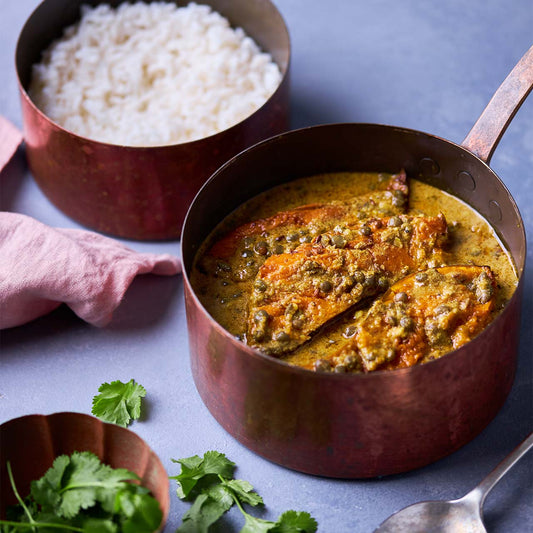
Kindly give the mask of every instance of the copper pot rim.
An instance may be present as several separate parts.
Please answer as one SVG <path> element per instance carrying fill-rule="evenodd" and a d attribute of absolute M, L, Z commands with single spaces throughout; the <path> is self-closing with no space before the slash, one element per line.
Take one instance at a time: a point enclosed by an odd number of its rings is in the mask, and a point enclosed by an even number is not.
<path fill-rule="evenodd" d="M 83 418 L 87 420 L 92 420 L 97 423 L 107 426 L 112 426 L 115 430 L 129 434 L 134 435 L 137 440 L 144 442 L 148 446 L 145 440 L 136 433 L 130 429 L 110 422 L 106 422 L 93 415 L 85 413 L 73 411 L 56 411 L 58 412 L 45 413 L 29 413 L 12 418 L 5 421 L 0 424 L 0 428 L 3 428 L 9 424 L 25 419 L 34 418 L 43 418 L 69 416 Z"/>
<path fill-rule="evenodd" d="M 265 146 L 280 142 L 287 137 L 302 135 L 310 131 L 317 131 L 322 129 L 353 128 L 378 128 L 391 130 L 401 135 L 414 135 L 432 139 L 450 146 L 459 152 L 466 154 L 475 159 L 476 164 L 480 165 L 496 179 L 499 185 L 507 195 L 517 215 L 517 219 L 520 224 L 521 240 L 524 245 L 524 256 L 519 263 L 515 263 L 518 281 L 522 281 L 524 273 L 527 253 L 527 242 L 523 220 L 520 210 L 514 198 L 505 183 L 492 168 L 489 163 L 463 145 L 436 135 L 412 128 L 382 123 L 360 122 L 331 122 L 297 128 L 283 132 L 260 141 L 236 154 L 219 167 L 202 185 L 196 194 L 188 209 L 181 234 L 180 242 L 183 241 L 187 221 L 199 198 L 206 193 L 212 182 L 216 180 L 218 175 L 224 172 L 239 159 L 251 151 L 259 150 Z M 494 229 L 493 223 L 488 224 Z M 266 188 L 259 192 L 266 192 Z M 471 207 L 477 212 L 477 208 Z M 184 268 L 184 275 L 187 269 Z"/>
<path fill-rule="evenodd" d="M 277 94 L 288 80 L 292 58 L 292 48 L 288 26 L 276 5 L 270 0 L 264 0 L 276 13 L 279 19 L 280 26 L 285 34 L 287 45 L 286 49 L 287 59 L 283 65 L 275 61 L 281 71 L 281 78 L 275 90 L 263 103 L 250 114 L 231 126 L 207 136 L 178 143 L 154 145 L 132 145 L 106 142 L 93 139 L 72 131 L 56 122 L 35 105 L 21 79 L 19 60 L 19 54 L 22 47 L 21 39 L 31 18 L 37 15 L 38 10 L 50 0 L 43 0 L 27 18 L 18 36 L 15 51 L 15 72 L 20 95 L 25 100 L 32 110 L 42 120 L 55 131 L 63 133 L 77 140 L 81 143 L 118 150 L 134 150 L 138 151 L 171 150 L 181 149 L 185 150 L 205 144 L 216 143 L 219 138 L 230 135 L 240 130 L 257 115 L 261 113 L 263 109 Z M 164 0 L 173 3 L 177 3 L 171 0 Z M 159 0 L 147 0 L 153 2 Z M 101 4 L 106 3 L 102 0 Z"/>
<path fill-rule="evenodd" d="M 56 417 L 59 418 L 70 417 L 77 418 L 81 420 L 91 421 L 104 427 L 111 427 L 113 431 L 116 431 L 136 440 L 140 444 L 144 446 L 161 462 L 159 458 L 147 441 L 140 436 L 134 431 L 129 428 L 118 425 L 110 422 L 106 422 L 90 414 L 72 411 L 58 411 L 45 414 L 41 413 L 30 413 L 18 416 L 5 421 L 0 424 L 0 431 L 10 425 L 19 423 L 25 420 L 36 419 L 48 419 Z"/>
<path fill-rule="evenodd" d="M 381 379 L 385 376 L 397 377 L 425 372 L 425 368 L 446 365 L 455 358 L 461 358 L 465 353 L 469 353 L 471 344 L 492 337 L 492 331 L 508 308 L 512 307 L 521 292 L 524 281 L 527 241 L 522 217 L 515 200 L 505 184 L 488 164 L 465 147 L 441 137 L 418 130 L 379 123 L 353 122 L 344 122 L 315 125 L 287 131 L 259 142 L 236 155 L 215 171 L 198 192 L 188 210 L 183 226 L 180 242 L 180 257 L 183 267 L 182 274 L 186 285 L 196 308 L 200 310 L 213 328 L 239 351 L 262 362 L 287 372 L 306 378 L 342 380 L 364 380 Z M 243 342 L 237 339 L 217 322 L 204 307 L 193 288 L 187 271 L 191 268 L 184 259 L 183 242 L 189 223 L 190 214 L 195 208 L 198 198 L 205 194 L 209 194 L 208 189 L 220 174 L 246 153 L 280 141 L 288 136 L 299 135 L 310 130 L 327 129 L 337 127 L 354 127 L 358 128 L 373 127 L 391 129 L 400 134 L 422 135 L 453 146 L 459 152 L 466 152 L 472 156 L 491 173 L 508 195 L 518 217 L 524 249 L 524 255 L 518 265 L 513 257 L 518 281 L 512 296 L 494 319 L 473 339 L 464 345 L 447 353 L 441 357 L 423 364 L 393 370 L 377 370 L 366 373 L 322 373 L 294 365 L 250 347 Z"/>

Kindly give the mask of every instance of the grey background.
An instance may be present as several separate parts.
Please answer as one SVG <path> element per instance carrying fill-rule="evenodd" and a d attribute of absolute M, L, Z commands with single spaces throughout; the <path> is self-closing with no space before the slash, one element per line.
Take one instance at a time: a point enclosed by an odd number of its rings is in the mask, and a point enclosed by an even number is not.
<path fill-rule="evenodd" d="M 89 413 L 93 396 L 103 381 L 137 379 L 148 391 L 144 419 L 130 427 L 154 448 L 171 476 L 180 470 L 169 460 L 217 449 L 238 464 L 237 476 L 250 481 L 266 501 L 261 516 L 273 520 L 286 509 L 307 510 L 319 521 L 319 531 L 328 533 L 369 532 L 395 510 L 419 500 L 458 498 L 471 489 L 531 430 L 533 415 L 533 287 L 533 95 L 520 109 L 498 147 L 490 164 L 512 192 L 524 218 L 529 246 L 518 373 L 511 393 L 501 412 L 479 436 L 456 453 L 428 467 L 402 475 L 370 480 L 332 480 L 300 474 L 270 463 L 248 451 L 222 429 L 203 406 L 191 379 L 181 278 L 141 277 L 133 283 L 110 325 L 102 330 L 89 326 L 64 307 L 29 324 L 1 332 L 0 377 L 0 423 L 23 414 L 69 410 Z M 287 22 L 292 39 L 291 98 L 293 127 L 332 122 L 375 122 L 418 129 L 460 143 L 508 72 L 533 42 L 533 0 L 405 0 L 401 2 L 390 0 L 277 0 L 276 4 Z M 485 502 L 485 514 L 489 532 L 533 531 L 533 454 L 528 455 L 502 480 Z M 0 210 L 25 213 L 53 226 L 79 227 L 55 209 L 40 192 L 27 169 L 22 148 L 0 177 Z M 17 35 L 37 0 L 0 0 L 0 113 L 21 127 L 21 118 L 13 59 Z M 175 531 L 189 505 L 178 500 L 171 482 L 171 510 L 166 531 Z M 167 243 L 127 242 L 134 249 L 179 254 L 179 241 Z M 239 531 L 243 520 L 234 508 L 215 531 Z"/>

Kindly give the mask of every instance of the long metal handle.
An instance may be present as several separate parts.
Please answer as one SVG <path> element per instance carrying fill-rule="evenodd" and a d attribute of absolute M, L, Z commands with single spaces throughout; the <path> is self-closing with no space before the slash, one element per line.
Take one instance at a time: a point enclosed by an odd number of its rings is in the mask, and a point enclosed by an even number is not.
<path fill-rule="evenodd" d="M 463 141 L 462 146 L 472 152 L 488 164 L 494 151 L 507 127 L 525 99 L 533 88 L 533 45 L 524 55 L 499 87 L 477 121 Z"/>
<path fill-rule="evenodd" d="M 506 473 L 533 447 L 533 431 L 520 445 L 516 447 L 514 451 L 509 454 L 498 466 L 479 483 L 477 487 L 472 490 L 465 498 L 469 497 L 473 497 L 478 500 L 481 507 L 486 497 L 491 490 Z"/>

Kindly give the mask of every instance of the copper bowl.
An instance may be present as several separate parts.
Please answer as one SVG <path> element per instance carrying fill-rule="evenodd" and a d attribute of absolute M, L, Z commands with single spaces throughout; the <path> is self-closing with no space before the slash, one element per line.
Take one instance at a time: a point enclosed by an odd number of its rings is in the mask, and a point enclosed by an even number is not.
<path fill-rule="evenodd" d="M 202 185 L 217 168 L 231 157 L 255 143 L 288 128 L 290 43 L 287 28 L 279 12 L 269 0 L 207 0 L 203 2 L 226 17 L 233 26 L 243 28 L 263 50 L 271 54 L 282 72 L 282 80 L 278 88 L 262 107 L 241 122 L 221 132 L 199 140 L 174 145 L 150 147 L 133 147 L 103 143 L 79 136 L 54 123 L 33 104 L 27 92 L 31 79 L 32 65 L 40 61 L 40 54 L 55 39 L 60 37 L 64 28 L 79 20 L 80 4 L 98 5 L 102 0 L 44 0 L 35 10 L 24 25 L 16 47 L 16 66 L 21 100 L 26 151 L 30 169 L 41 190 L 57 208 L 81 224 L 101 232 L 121 237 L 142 240 L 179 239 L 184 218 L 190 203 Z M 105 0 L 114 7 L 124 0 Z M 187 1 L 176 0 L 177 5 L 185 5 Z"/>
<path fill-rule="evenodd" d="M 92 416 L 69 412 L 62 412 L 49 415 L 28 415 L 10 420 L 0 425 L 0 485 L 2 489 L 2 497 L 0 503 L 0 517 L 5 517 L 6 507 L 17 503 L 8 478 L 6 464 L 9 460 L 18 492 L 23 498 L 29 493 L 31 481 L 41 478 L 51 466 L 56 457 L 63 454 L 69 455 L 76 451 L 90 451 L 97 455 L 101 461 L 114 468 L 125 468 L 137 474 L 141 479 L 141 484 L 149 489 L 158 501 L 163 514 L 159 530 L 162 530 L 168 516 L 169 508 L 169 483 L 168 476 L 160 460 L 144 441 L 132 431 L 113 424 L 105 423 Z"/>
<path fill-rule="evenodd" d="M 511 389 L 516 369 L 526 247 L 524 228 L 518 208 L 506 187 L 487 164 L 502 132 L 533 85 L 533 47 L 508 77 L 461 146 L 419 131 L 374 124 L 336 124 L 312 127 L 286 133 L 260 143 L 238 155 L 217 171 L 201 190 L 190 207 L 182 234 L 182 255 L 192 374 L 201 398 L 217 421 L 241 443 L 269 460 L 303 472 L 332 477 L 361 478 L 399 473 L 429 464 L 453 452 L 475 437 L 496 415 Z M 217 223 L 243 202 L 265 190 L 300 177 L 335 171 L 375 171 L 394 172 L 405 167 L 407 174 L 444 189 L 470 204 L 492 224 L 513 257 L 519 278 L 518 288 L 502 312 L 479 336 L 461 348 L 427 364 L 399 370 L 357 374 L 317 373 L 287 364 L 245 346 L 214 321 L 201 304 L 189 280 L 196 251 Z M 217 201 L 224 194 L 225 203 Z"/>

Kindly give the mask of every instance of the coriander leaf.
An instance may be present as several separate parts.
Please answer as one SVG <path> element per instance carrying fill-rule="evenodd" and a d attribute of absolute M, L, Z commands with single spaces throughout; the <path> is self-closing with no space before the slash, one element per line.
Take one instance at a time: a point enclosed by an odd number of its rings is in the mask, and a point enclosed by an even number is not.
<path fill-rule="evenodd" d="M 171 459 L 175 463 L 181 464 L 181 474 L 169 478 L 176 480 L 178 485 L 177 494 L 182 499 L 194 500 L 193 505 L 183 517 L 183 521 L 176 533 L 208 533 L 209 527 L 219 519 L 235 503 L 246 520 L 240 533 L 315 533 L 317 529 L 317 524 L 310 514 L 305 512 L 288 511 L 282 514 L 276 522 L 260 519 L 249 514 L 243 509 L 244 504 L 255 506 L 264 504 L 260 495 L 255 492 L 252 485 L 247 481 L 233 479 L 235 464 L 223 454 L 215 451 L 209 451 L 204 454 L 203 458 L 196 455 L 191 457 L 177 460 Z"/>
<path fill-rule="evenodd" d="M 179 460 L 171 459 L 172 462 L 181 464 L 184 467 L 189 470 L 194 470 L 199 468 L 203 461 L 203 458 L 197 455 L 186 458 L 178 459 Z"/>
<path fill-rule="evenodd" d="M 40 480 L 31 482 L 31 495 L 37 503 L 42 506 L 43 511 L 54 512 L 61 517 L 72 518 L 82 509 L 86 509 L 94 505 L 97 501 L 103 504 L 104 509 L 109 511 L 113 504 L 116 492 L 127 485 L 126 480 L 139 479 L 137 475 L 124 469 L 114 469 L 100 462 L 97 456 L 89 452 L 74 452 L 71 457 L 62 456 L 55 460 L 53 465 Z M 65 464 L 65 457 L 67 458 L 69 464 Z"/>
<path fill-rule="evenodd" d="M 235 467 L 235 463 L 231 461 L 222 453 L 214 451 L 208 451 L 204 454 L 203 461 L 203 469 L 209 473 L 215 473 L 226 478 L 232 478 Z"/>
<path fill-rule="evenodd" d="M 298 512 L 290 510 L 282 514 L 277 521 L 275 526 L 271 531 L 271 533 L 316 533 L 318 525 L 316 521 L 308 512 Z"/>
<path fill-rule="evenodd" d="M 204 493 L 228 509 L 232 506 L 234 502 L 234 498 L 233 494 L 226 486 L 224 481 L 224 484 L 220 483 L 208 487 L 202 491 Z"/>
<path fill-rule="evenodd" d="M 139 479 L 137 475 L 124 469 L 114 469 L 100 462 L 97 456 L 89 452 L 74 453 L 71 457 L 71 463 L 66 472 L 68 477 L 64 478 L 65 484 L 61 491 L 63 500 L 59 510 L 67 517 L 72 516 L 78 512 L 80 508 L 86 509 L 96 502 L 100 502 L 105 510 L 109 512 L 113 511 L 115 496 L 118 491 L 127 485 L 125 480 Z"/>
<path fill-rule="evenodd" d="M 232 506 L 233 502 L 231 498 L 229 500 L 229 506 L 227 501 L 221 500 L 215 500 L 205 493 L 201 493 L 195 500 L 191 508 L 187 511 L 183 517 L 182 522 L 176 533 L 207 533 L 210 525 L 214 523 Z"/>
<path fill-rule="evenodd" d="M 261 505 L 264 503 L 262 498 L 260 495 L 253 491 L 253 486 L 246 481 L 242 480 L 237 480 L 233 479 L 226 482 L 224 484 L 228 489 L 232 491 L 235 495 L 242 503 L 246 503 L 253 506 Z"/>
<path fill-rule="evenodd" d="M 59 492 L 61 488 L 62 478 L 70 461 L 69 457 L 65 455 L 61 455 L 55 459 L 52 466 L 39 481 L 32 481 L 31 486 L 31 495 L 36 502 L 47 509 L 53 509 L 62 502 Z"/>
<path fill-rule="evenodd" d="M 241 511 L 245 518 L 245 524 L 240 533 L 263 533 L 270 532 L 277 523 L 270 521 L 257 518 L 245 512 L 241 508 Z"/>
<path fill-rule="evenodd" d="M 156 499 L 152 497 L 148 488 L 128 482 L 132 480 L 140 480 L 137 475 L 125 469 L 114 469 L 100 462 L 97 456 L 89 452 L 75 452 L 70 456 L 59 456 L 41 479 L 32 481 L 30 495 L 23 501 L 18 494 L 8 461 L 7 468 L 12 488 L 20 504 L 12 507 L 6 512 L 8 520 L 0 520 L 0 533 L 11 533 L 20 531 L 64 533 L 68 531 L 85 533 L 151 533 L 159 527 L 162 519 L 162 512 Z"/>
<path fill-rule="evenodd" d="M 252 516 L 240 509 L 245 518 L 245 526 L 241 529 L 241 533 L 262 533 L 266 532 L 273 533 L 315 533 L 317 529 L 317 523 L 308 512 L 285 511 L 276 522 L 260 519 Z"/>
<path fill-rule="evenodd" d="M 117 380 L 110 383 L 103 383 L 98 390 L 101 393 L 93 398 L 92 408 L 91 413 L 104 421 L 113 423 L 125 427 L 130 423 L 131 419 L 139 419 L 141 408 L 141 398 L 146 395 L 146 391 L 144 387 L 131 379 L 127 384 Z"/>
<path fill-rule="evenodd" d="M 118 533 L 118 527 L 112 520 L 108 519 L 91 518 L 84 521 L 83 526 L 83 533 Z"/>
<path fill-rule="evenodd" d="M 133 492 L 129 490 L 124 490 L 119 493 L 117 497 L 117 503 L 126 517 L 122 522 L 122 527 L 121 531 L 124 533 L 151 533 L 157 529 L 161 522 L 162 518 L 162 512 L 156 499 L 145 493 Z"/>
<path fill-rule="evenodd" d="M 172 462 L 181 464 L 181 473 L 176 476 L 171 476 L 170 479 L 176 480 L 178 484 L 177 493 L 181 499 L 187 498 L 191 492 L 202 479 L 209 478 L 205 481 L 210 481 L 209 476 L 216 475 L 226 478 L 231 478 L 235 467 L 234 463 L 227 459 L 225 455 L 219 452 L 213 451 L 209 451 L 204 454 L 203 458 L 196 456 L 176 460 L 171 458 Z"/>

